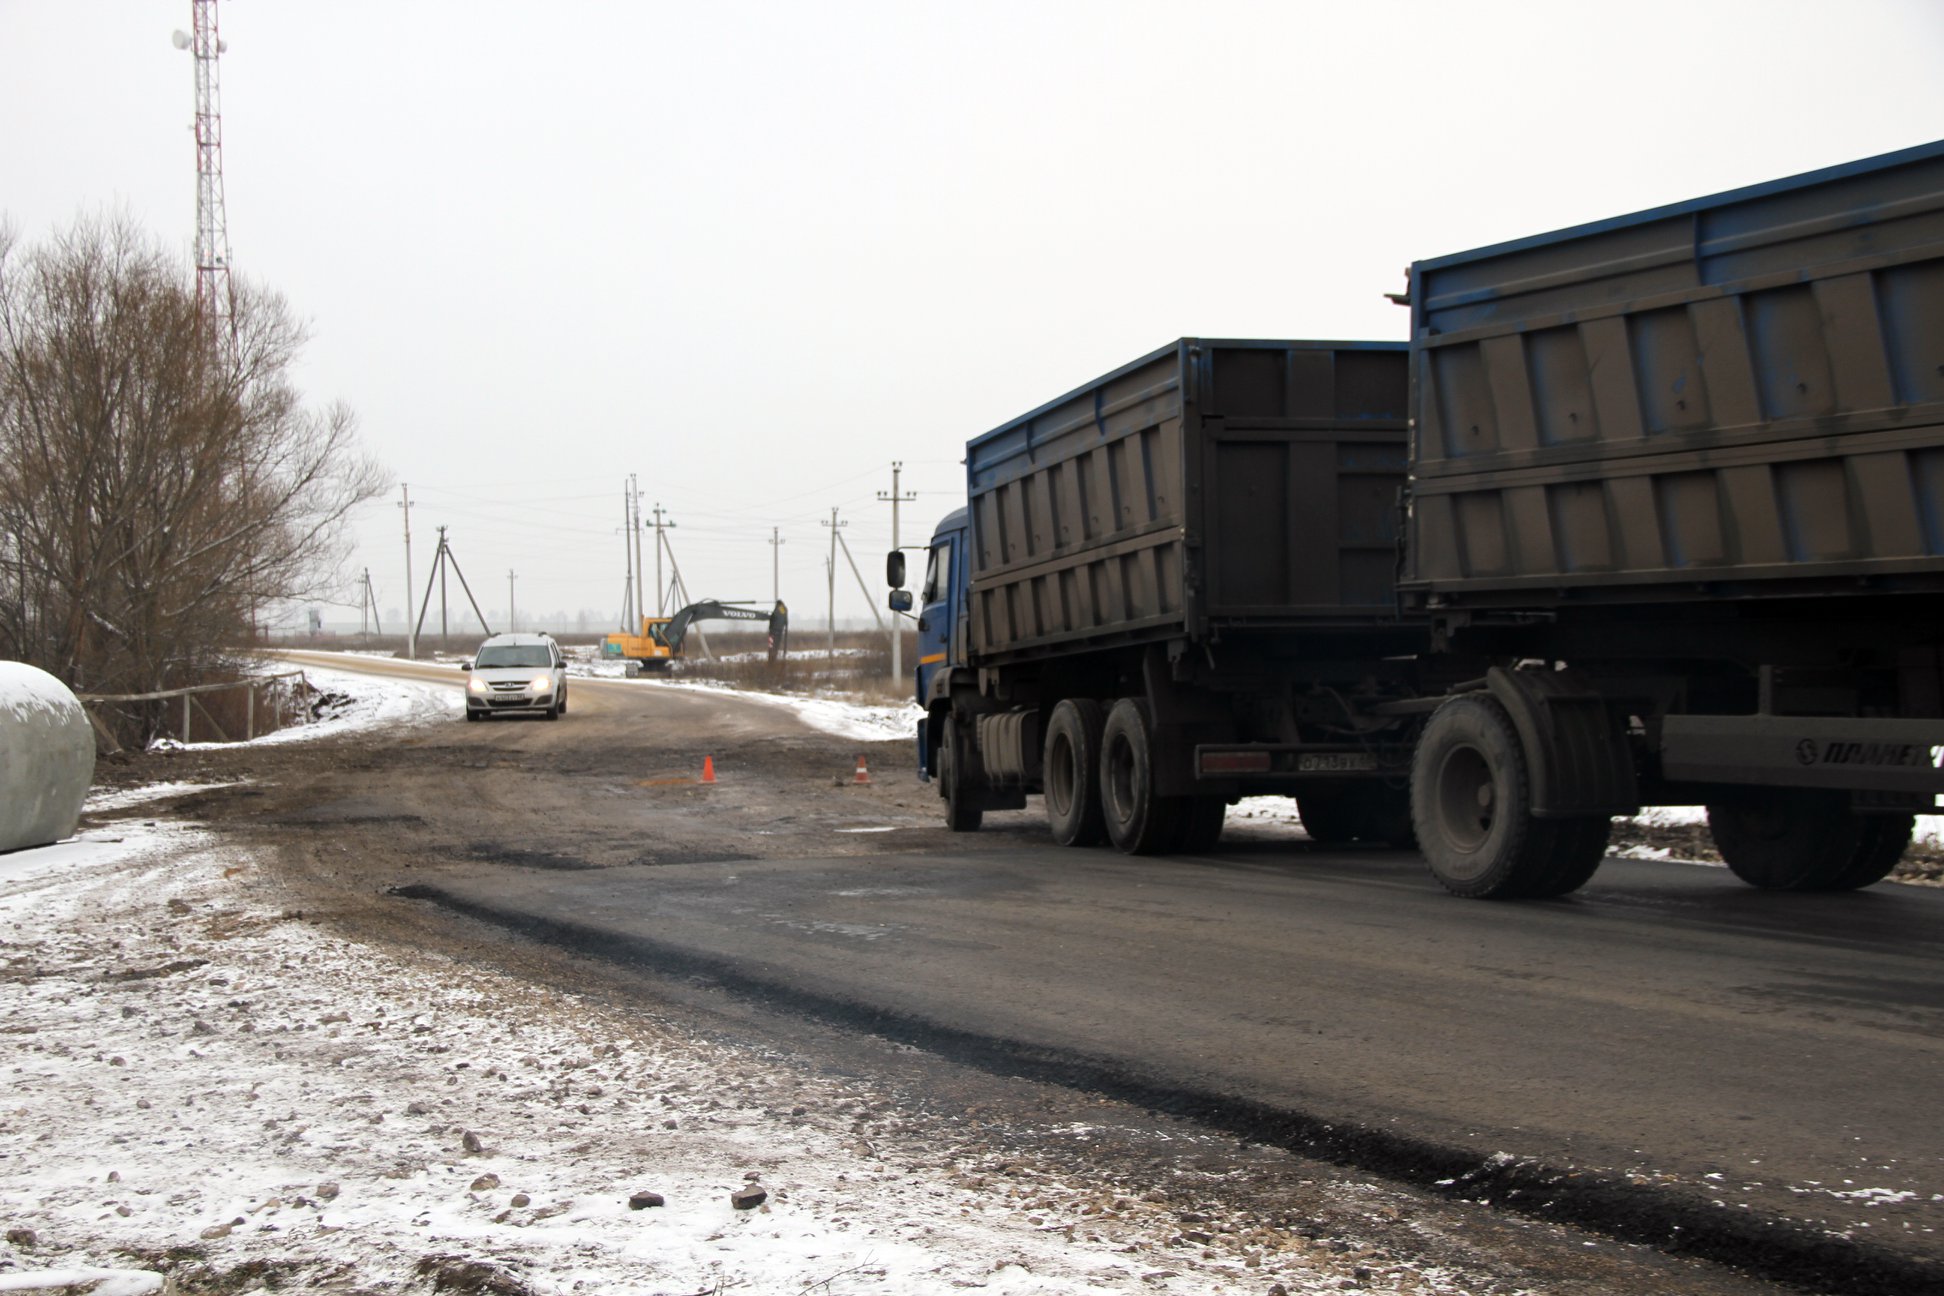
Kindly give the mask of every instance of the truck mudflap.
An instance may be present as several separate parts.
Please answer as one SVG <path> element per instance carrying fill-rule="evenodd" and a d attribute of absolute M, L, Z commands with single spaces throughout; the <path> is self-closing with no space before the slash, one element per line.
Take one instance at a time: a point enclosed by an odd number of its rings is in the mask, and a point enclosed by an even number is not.
<path fill-rule="evenodd" d="M 1597 690 L 1572 670 L 1509 670 L 1493 666 L 1486 675 L 1487 689 L 1509 714 L 1528 758 L 1532 817 L 1540 819 L 1635 814 L 1641 809 L 1636 774 L 1626 734 Z"/>
<path fill-rule="evenodd" d="M 931 773 L 928 760 L 930 749 L 928 745 L 928 717 L 920 717 L 916 723 L 917 768 L 920 781 L 926 783 L 931 782 Z"/>
<path fill-rule="evenodd" d="M 1671 715 L 1662 722 L 1660 752 L 1663 775 L 1667 780 L 1931 795 L 1944 794 L 1944 719 L 1906 719 L 1863 717 L 1730 716 Z"/>

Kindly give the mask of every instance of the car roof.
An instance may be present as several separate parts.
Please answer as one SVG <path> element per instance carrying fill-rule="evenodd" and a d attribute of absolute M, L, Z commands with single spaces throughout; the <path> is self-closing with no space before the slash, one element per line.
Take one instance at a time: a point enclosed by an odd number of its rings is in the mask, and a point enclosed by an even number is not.
<path fill-rule="evenodd" d="M 489 645 L 500 646 L 508 645 L 519 646 L 540 646 L 553 644 L 552 636 L 545 634 L 519 632 L 492 635 L 482 642 L 481 648 Z"/>

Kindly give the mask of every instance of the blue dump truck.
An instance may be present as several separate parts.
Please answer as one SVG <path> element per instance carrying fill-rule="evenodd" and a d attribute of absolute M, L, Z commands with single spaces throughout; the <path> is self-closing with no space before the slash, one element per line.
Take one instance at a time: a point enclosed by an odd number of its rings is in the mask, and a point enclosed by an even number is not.
<path fill-rule="evenodd" d="M 891 606 L 919 614 L 919 761 L 955 831 L 1040 794 L 1055 840 L 1141 854 L 1206 849 L 1219 839 L 1227 806 L 1242 795 L 1288 794 L 1315 840 L 1415 846 L 1448 891 L 1483 898 L 1559 896 L 1586 883 L 1604 857 L 1612 818 L 1651 805 L 1703 806 L 1722 858 L 1747 883 L 1780 890 L 1853 890 L 1887 876 L 1944 782 L 1944 141 L 1797 177 L 1411 266 L 1409 344 L 1180 339 L 967 443 L 967 505 L 938 524 L 915 599 L 893 553 Z"/>

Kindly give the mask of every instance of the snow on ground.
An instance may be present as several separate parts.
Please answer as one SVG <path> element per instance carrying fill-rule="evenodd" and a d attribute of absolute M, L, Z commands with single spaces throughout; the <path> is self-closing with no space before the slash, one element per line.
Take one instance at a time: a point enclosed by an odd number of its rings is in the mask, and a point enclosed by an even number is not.
<path fill-rule="evenodd" d="M 835 697 L 753 691 L 700 680 L 672 679 L 641 682 L 651 687 L 664 687 L 732 695 L 744 699 L 768 704 L 792 711 L 809 726 L 838 737 L 864 741 L 915 740 L 916 722 L 924 714 L 915 702 L 888 704 L 862 703 Z"/>
<path fill-rule="evenodd" d="M 88 796 L 83 806 L 83 814 L 96 814 L 123 809 L 157 800 L 189 795 L 198 792 L 214 790 L 231 785 L 227 783 L 160 782 L 136 787 L 117 790 L 97 789 Z"/>
<path fill-rule="evenodd" d="M 942 1143 L 896 1100 L 749 1050 L 716 1045 L 653 1018 L 432 955 L 350 941 L 287 909 L 253 859 L 193 825 L 142 819 L 145 801 L 189 789 L 162 785 L 93 802 L 98 827 L 78 840 L 0 858 L 0 1217 L 0 1286 L 56 1269 L 173 1265 L 178 1283 L 234 1290 L 320 1285 L 377 1294 L 446 1289 L 520 1293 L 931 1292 L 963 1287 L 1001 1293 L 1334 1291 L 1352 1283 L 1354 1256 L 1286 1231 L 1199 1232 L 1133 1184 L 1064 1181 L 1012 1147 Z M 337 718 L 278 738 L 428 721 L 457 712 L 452 689 L 313 671 L 353 699 Z M 1397 1293 L 1453 1291 L 1446 1275 L 1392 1261 L 1353 1284 Z"/>
<path fill-rule="evenodd" d="M 311 724 L 290 726 L 253 739 L 260 744 L 309 741 L 320 737 L 417 725 L 439 720 L 463 718 L 463 694 L 454 687 L 426 682 L 391 679 L 306 665 L 300 669 L 312 687 L 332 696 L 321 719 Z M 237 745 L 210 742 L 185 744 L 173 739 L 159 739 L 151 745 L 153 750 L 213 749 Z"/>
<path fill-rule="evenodd" d="M 1124 1198 L 1101 1213 L 1098 1187 L 1031 1183 L 1032 1210 L 969 1179 L 979 1168 L 935 1147 L 918 1164 L 874 1151 L 870 1100 L 748 1052 L 717 1047 L 646 1019 L 462 965 L 355 944 L 277 908 L 248 860 L 192 829 L 176 828 L 25 855 L 0 885 L 0 985 L 12 1055 L 0 1079 L 0 1213 L 13 1231 L 0 1270 L 147 1263 L 188 1247 L 208 1279 L 258 1263 L 298 1284 L 352 1276 L 363 1292 L 404 1291 L 433 1269 L 489 1265 L 533 1292 L 751 1290 L 921 1292 L 973 1285 L 992 1292 L 1144 1291 L 1163 1268 L 1171 1292 L 1261 1291 L 1277 1276 L 1294 1290 L 1335 1289 L 1298 1262 L 1250 1269 L 1241 1250 L 1168 1247 L 1179 1225 L 1168 1212 Z M 855 1130 L 803 1119 L 811 1109 L 863 1112 Z M 731 1194 L 756 1188 L 766 1200 L 739 1210 Z M 649 1191 L 664 1204 L 631 1210 L 630 1197 Z"/>

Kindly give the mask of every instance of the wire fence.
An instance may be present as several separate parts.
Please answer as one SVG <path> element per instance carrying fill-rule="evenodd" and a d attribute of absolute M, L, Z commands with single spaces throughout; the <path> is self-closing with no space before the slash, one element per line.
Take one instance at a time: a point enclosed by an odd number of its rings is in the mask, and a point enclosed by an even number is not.
<path fill-rule="evenodd" d="M 134 694 L 78 694 L 104 752 L 112 753 L 123 750 L 114 727 L 103 718 L 102 710 L 111 710 L 118 721 L 139 719 L 125 709 L 132 704 L 160 706 L 162 722 L 180 742 L 205 741 L 229 742 L 246 741 L 289 725 L 295 718 L 308 718 L 310 696 L 315 692 L 301 669 L 228 681 Z"/>

